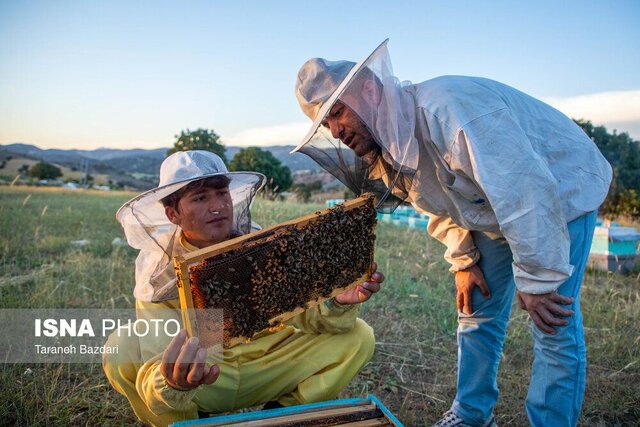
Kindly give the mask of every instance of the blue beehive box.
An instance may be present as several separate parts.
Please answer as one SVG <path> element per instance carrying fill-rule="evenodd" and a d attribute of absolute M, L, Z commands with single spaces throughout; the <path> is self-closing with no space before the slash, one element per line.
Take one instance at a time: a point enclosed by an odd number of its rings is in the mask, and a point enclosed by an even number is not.
<path fill-rule="evenodd" d="M 638 245 L 640 241 L 640 234 L 634 227 L 604 226 L 597 226 L 595 229 L 589 257 L 589 263 L 592 267 L 600 270 L 624 273 L 634 268 L 638 255 Z"/>
<path fill-rule="evenodd" d="M 341 399 L 310 404 L 292 406 L 283 408 L 258 411 L 178 422 L 171 424 L 172 427 L 220 427 L 224 426 L 233 427 L 247 426 L 266 427 L 326 425 L 339 425 L 343 424 L 350 425 L 404 426 L 374 395 L 370 395 L 366 398 Z M 326 423 L 331 420 L 331 424 Z"/>
<path fill-rule="evenodd" d="M 345 202 L 345 199 L 329 199 L 325 201 L 327 207 L 333 207 L 337 205 Z"/>
<path fill-rule="evenodd" d="M 429 219 L 427 215 L 417 212 L 412 206 L 400 205 L 391 213 L 377 213 L 377 219 L 382 222 L 389 223 L 400 226 L 422 230 L 426 230 L 428 225 Z M 327 208 L 334 206 L 345 201 L 342 199 L 330 199 L 326 201 Z"/>

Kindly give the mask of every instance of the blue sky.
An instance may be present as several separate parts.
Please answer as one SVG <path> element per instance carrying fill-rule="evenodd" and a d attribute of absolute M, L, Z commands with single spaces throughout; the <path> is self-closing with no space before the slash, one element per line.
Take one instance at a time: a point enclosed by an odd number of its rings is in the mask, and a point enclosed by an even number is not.
<path fill-rule="evenodd" d="M 387 37 L 395 74 L 402 80 L 418 82 L 443 74 L 476 75 L 500 80 L 548 102 L 572 117 L 589 119 L 640 139 L 640 2 L 636 1 L 385 1 L 210 1 L 167 1 L 0 1 L 0 144 L 23 142 L 46 148 L 154 148 L 170 146 L 181 129 L 204 127 L 215 130 L 228 145 L 296 144 L 310 124 L 297 105 L 293 92 L 294 79 L 304 60 L 318 56 L 330 59 L 360 60 Z"/>

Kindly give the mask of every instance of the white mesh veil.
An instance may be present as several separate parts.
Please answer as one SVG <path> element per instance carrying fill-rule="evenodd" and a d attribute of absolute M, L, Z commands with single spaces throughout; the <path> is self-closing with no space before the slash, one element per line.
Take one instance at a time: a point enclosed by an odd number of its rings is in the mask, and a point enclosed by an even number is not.
<path fill-rule="evenodd" d="M 391 211 L 406 198 L 418 166 L 419 146 L 414 134 L 415 126 L 415 103 L 409 88 L 410 82 L 401 82 L 394 76 L 385 40 L 372 54 L 357 64 L 346 61 L 328 61 L 317 57 L 306 62 L 299 71 L 295 89 L 297 98 L 302 109 L 314 122 L 307 135 L 294 151 L 305 153 L 342 182 L 357 195 L 371 191 L 378 196 L 378 210 Z M 330 131 L 321 125 L 338 100 L 350 108 L 358 116 L 374 139 L 378 150 L 358 158 L 353 151 L 339 139 L 333 137 Z M 363 89 L 367 80 L 375 87 L 375 97 L 366 96 Z"/>
<path fill-rule="evenodd" d="M 230 179 L 229 189 L 233 204 L 233 237 L 250 232 L 252 227 L 250 208 L 253 198 L 264 182 L 265 178 L 263 174 L 252 172 L 229 172 L 221 159 L 212 152 L 195 150 L 175 153 L 167 158 L 162 164 L 160 172 L 160 183 L 158 187 L 141 194 L 127 202 L 116 212 L 116 217 L 123 227 L 129 245 L 141 251 L 136 260 L 134 296 L 139 300 L 157 302 L 178 297 L 172 260 L 173 256 L 183 254 L 184 248 L 177 243 L 179 227 L 171 223 L 166 216 L 161 200 L 192 182 L 217 175 L 223 175 Z"/>

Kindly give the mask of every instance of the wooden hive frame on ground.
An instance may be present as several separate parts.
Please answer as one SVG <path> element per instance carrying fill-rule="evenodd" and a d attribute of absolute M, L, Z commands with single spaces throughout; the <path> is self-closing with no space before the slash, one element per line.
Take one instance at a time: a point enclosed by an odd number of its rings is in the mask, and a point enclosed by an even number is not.
<path fill-rule="evenodd" d="M 176 270 L 184 325 L 190 336 L 199 336 L 203 347 L 219 343 L 221 330 L 225 348 L 249 340 L 263 329 L 280 327 L 284 321 L 365 281 L 370 277 L 374 253 L 376 214 L 373 195 L 365 195 L 340 205 L 192 252 L 174 259 Z M 210 308 L 222 308 L 225 328 L 211 324 Z"/>
<path fill-rule="evenodd" d="M 178 422 L 171 427 L 274 427 L 317 427 L 321 426 L 368 427 L 378 426 L 397 427 L 403 427 L 402 423 L 372 394 L 366 398 L 344 399 L 293 406 L 277 409 L 266 410 L 219 416 L 211 418 Z"/>

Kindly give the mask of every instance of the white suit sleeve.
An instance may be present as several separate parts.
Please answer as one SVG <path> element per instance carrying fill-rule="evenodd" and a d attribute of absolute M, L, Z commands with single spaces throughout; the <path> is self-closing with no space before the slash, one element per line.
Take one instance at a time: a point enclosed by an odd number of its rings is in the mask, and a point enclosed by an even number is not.
<path fill-rule="evenodd" d="M 453 222 L 451 218 L 447 216 L 441 216 L 424 212 L 429 216 L 429 220 L 427 230 L 430 235 L 445 245 L 447 248 L 444 255 L 445 260 L 451 264 L 450 272 L 456 272 L 468 268 L 477 263 L 479 259 L 479 253 L 476 248 L 472 237 L 470 231 L 462 228 Z"/>
<path fill-rule="evenodd" d="M 540 157 L 533 149 L 530 142 L 507 108 L 476 118 L 461 129 L 452 147 L 452 159 L 459 159 L 461 165 L 469 165 L 465 171 L 469 178 L 475 181 L 485 194 L 496 216 L 501 232 L 508 242 L 513 254 L 513 270 L 516 286 L 520 291 L 533 294 L 547 293 L 556 290 L 573 273 L 573 266 L 569 264 L 570 238 L 558 191 L 558 183 L 546 164 L 547 160 Z"/>

